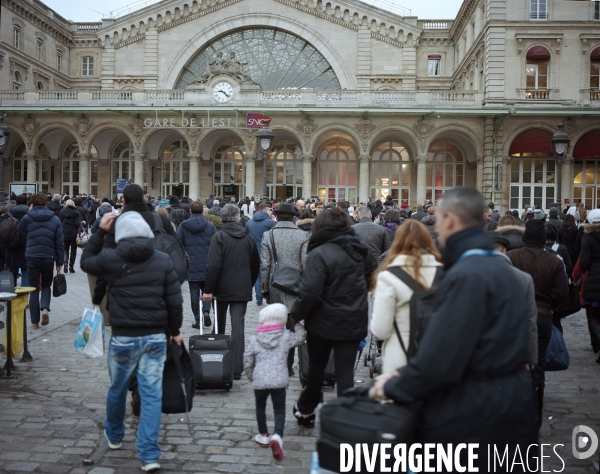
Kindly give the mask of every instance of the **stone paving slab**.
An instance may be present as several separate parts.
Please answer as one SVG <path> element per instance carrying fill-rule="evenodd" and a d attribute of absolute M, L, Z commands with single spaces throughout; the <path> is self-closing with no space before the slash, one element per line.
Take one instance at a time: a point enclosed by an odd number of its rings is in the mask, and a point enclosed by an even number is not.
<path fill-rule="evenodd" d="M 140 473 L 135 447 L 136 419 L 127 407 L 125 439 L 121 450 L 108 452 L 94 465 L 83 465 L 82 460 L 90 455 L 102 438 L 102 424 L 105 414 L 105 399 L 109 381 L 105 358 L 88 359 L 72 347 L 84 306 L 91 305 L 86 275 L 79 270 L 74 274 L 67 274 L 68 294 L 52 300 L 49 325 L 34 331 L 28 329 L 29 350 L 34 358 L 33 362 L 21 362 L 19 357 L 15 359 L 15 379 L 0 379 L 0 473 L 18 474 L 28 472 L 83 474 L 119 474 Z M 192 436 L 188 432 L 183 415 L 162 415 L 160 444 L 163 454 L 161 461 L 163 473 L 190 472 L 211 472 L 308 474 L 317 431 L 298 427 L 292 415 L 292 407 L 301 390 L 297 375 L 291 379 L 286 402 L 285 459 L 280 462 L 274 461 L 269 450 L 258 447 L 251 439 L 256 433 L 253 390 L 244 375 L 229 391 L 197 391 L 191 416 Z M 571 431 L 579 424 L 585 424 L 600 434 L 600 368 L 589 345 L 585 316 L 582 312 L 565 320 L 565 338 L 571 355 L 571 367 L 567 371 L 548 374 L 544 425 L 541 431 L 542 442 L 566 445 L 558 451 L 565 460 L 568 474 L 593 473 L 591 460 L 576 460 L 571 453 Z M 259 307 L 251 301 L 246 315 L 246 337 L 249 338 L 258 321 Z M 184 334 L 191 336 L 193 318 L 189 304 L 187 283 L 184 287 Z M 543 465 L 546 470 L 561 469 L 561 462 L 552 457 Z M 368 371 L 361 362 L 355 379 L 368 382 Z M 270 402 L 267 410 L 269 427 L 274 426 Z M 325 388 L 325 401 L 334 398 L 334 391 Z"/>

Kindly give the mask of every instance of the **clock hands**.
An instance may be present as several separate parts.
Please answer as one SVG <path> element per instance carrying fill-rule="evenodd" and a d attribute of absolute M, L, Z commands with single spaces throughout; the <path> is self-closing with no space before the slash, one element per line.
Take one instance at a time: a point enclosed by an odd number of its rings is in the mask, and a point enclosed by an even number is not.
<path fill-rule="evenodd" d="M 226 93 L 226 92 L 222 90 L 218 90 L 217 92 L 222 93 L 227 97 L 230 97 L 230 95 Z"/>

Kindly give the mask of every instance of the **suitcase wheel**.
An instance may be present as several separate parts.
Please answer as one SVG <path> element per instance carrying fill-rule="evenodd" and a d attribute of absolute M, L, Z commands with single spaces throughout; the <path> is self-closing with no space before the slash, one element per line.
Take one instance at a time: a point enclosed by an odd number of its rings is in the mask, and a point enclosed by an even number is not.
<path fill-rule="evenodd" d="M 364 366 L 367 367 L 368 365 L 368 356 L 366 353 L 363 358 L 364 362 Z"/>
<path fill-rule="evenodd" d="M 300 383 L 302 388 L 305 388 L 306 386 L 306 382 L 301 376 L 300 379 Z"/>
<path fill-rule="evenodd" d="M 374 373 L 373 368 L 372 366 L 369 366 L 369 374 L 371 379 L 375 378 L 374 377 Z"/>

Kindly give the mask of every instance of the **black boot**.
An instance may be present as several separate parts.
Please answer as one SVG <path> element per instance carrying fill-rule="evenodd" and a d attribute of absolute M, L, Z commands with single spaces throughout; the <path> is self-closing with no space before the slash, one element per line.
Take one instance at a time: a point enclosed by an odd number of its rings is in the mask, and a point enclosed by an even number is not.
<path fill-rule="evenodd" d="M 70 267 L 70 273 L 75 273 L 74 267 L 72 264 Z"/>
<path fill-rule="evenodd" d="M 589 327 L 592 346 L 594 353 L 599 353 L 600 351 L 600 325 L 593 327 Z"/>

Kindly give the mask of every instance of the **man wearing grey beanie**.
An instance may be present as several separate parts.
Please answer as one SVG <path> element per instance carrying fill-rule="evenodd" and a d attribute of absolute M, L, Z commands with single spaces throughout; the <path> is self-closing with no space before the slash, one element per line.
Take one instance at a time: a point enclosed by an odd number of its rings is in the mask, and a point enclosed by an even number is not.
<path fill-rule="evenodd" d="M 107 362 L 111 381 L 107 397 L 106 418 L 104 422 L 105 435 L 111 449 L 120 449 L 125 433 L 124 422 L 127 392 L 130 378 L 136 369 L 140 393 L 143 397 L 143 405 L 137 435 L 138 458 L 142 461 L 142 470 L 153 471 L 160 469 L 158 461 L 161 453 L 158 443 L 161 416 L 162 396 L 162 379 L 167 347 L 166 330 L 172 337 L 173 341 L 180 345 L 183 341 L 183 335 L 180 331 L 182 320 L 182 299 L 181 288 L 173 262 L 167 254 L 154 250 L 154 233 L 141 214 L 136 212 L 126 212 L 121 215 L 115 224 L 115 236 L 116 248 L 103 248 L 104 236 L 112 228 L 115 216 L 112 212 L 103 215 L 98 231 L 94 233 L 86 245 L 81 260 L 81 266 L 84 271 L 96 275 L 102 275 L 108 284 L 109 321 L 112 327 L 112 335 L 109 342 Z"/>

